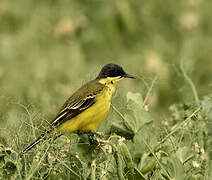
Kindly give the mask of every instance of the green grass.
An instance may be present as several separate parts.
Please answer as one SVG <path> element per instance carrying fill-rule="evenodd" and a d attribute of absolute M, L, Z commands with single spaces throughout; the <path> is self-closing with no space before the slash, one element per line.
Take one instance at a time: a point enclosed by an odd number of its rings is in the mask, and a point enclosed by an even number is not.
<path fill-rule="evenodd" d="M 21 0 L 17 1 L 0 0 L 0 168 L 0 179 L 124 179 L 210 179 L 212 164 L 211 151 L 212 147 L 211 136 L 212 129 L 211 122 L 212 117 L 211 82 L 212 71 L 211 50 L 212 44 L 211 1 L 192 0 L 188 1 L 181 0 L 177 1 L 162 0 L 141 2 L 136 0 L 131 1 L 125 0 L 83 0 L 72 1 L 40 0 Z M 119 64 L 128 72 L 138 78 L 134 81 L 124 80 L 118 86 L 112 103 L 112 107 L 108 117 L 97 130 L 104 133 L 104 143 L 100 143 L 97 147 L 88 145 L 87 136 L 68 135 L 62 136 L 54 142 L 44 142 L 28 153 L 20 160 L 17 156 L 20 151 L 39 136 L 53 118 L 64 102 L 72 93 L 84 83 L 94 78 L 104 64 L 111 62 Z"/>

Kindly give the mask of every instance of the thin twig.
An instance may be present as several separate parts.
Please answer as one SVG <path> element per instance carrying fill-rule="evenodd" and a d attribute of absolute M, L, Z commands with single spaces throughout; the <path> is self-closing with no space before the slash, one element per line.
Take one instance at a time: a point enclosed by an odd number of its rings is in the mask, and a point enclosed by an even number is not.
<path fill-rule="evenodd" d="M 62 161 L 60 159 L 56 158 L 61 164 L 65 167 L 72 173 L 79 178 L 82 178 L 75 172 L 73 171 L 75 170 L 73 170 L 66 164 Z"/>
<path fill-rule="evenodd" d="M 199 110 L 200 112 L 201 106 L 199 106 L 193 113 L 182 122 L 177 126 L 166 136 L 165 137 L 165 138 L 160 141 L 156 146 L 156 147 L 163 143 L 164 142 L 173 134 L 179 129 L 187 123 Z"/>
<path fill-rule="evenodd" d="M 32 129 L 34 138 L 36 138 L 36 135 L 34 126 L 31 115 L 27 108 L 27 106 L 26 108 L 23 104 L 19 103 L 12 103 L 18 105 L 24 109 L 25 110 L 29 117 Z"/>
<path fill-rule="evenodd" d="M 111 104 L 112 107 L 119 116 L 123 119 L 125 124 L 129 129 L 133 130 L 131 127 L 131 126 L 124 116 L 122 114 L 115 106 Z"/>
<path fill-rule="evenodd" d="M 139 174 L 141 176 L 146 180 L 148 180 L 145 176 L 139 169 L 135 167 L 135 168 Z"/>
<path fill-rule="evenodd" d="M 144 80 L 145 79 L 139 76 L 136 76 L 136 78 L 142 80 L 144 84 L 146 87 L 146 88 L 150 88 L 149 87 L 148 83 Z"/>
<path fill-rule="evenodd" d="M 186 81 L 187 81 L 190 86 L 194 96 L 195 101 L 197 105 L 200 105 L 200 101 L 198 95 L 198 94 L 194 85 L 192 81 L 188 75 L 186 74 L 183 64 L 183 59 L 181 59 L 180 66 L 180 68 Z"/>
<path fill-rule="evenodd" d="M 148 99 L 152 90 L 155 83 L 158 78 L 158 76 L 155 76 L 151 84 L 150 88 L 149 88 L 147 93 L 143 102 L 143 106 L 145 106 Z"/>
<path fill-rule="evenodd" d="M 51 145 L 52 144 L 49 144 L 44 153 L 40 160 L 35 168 L 34 167 L 32 171 L 26 178 L 26 180 L 30 180 L 33 175 L 37 170 L 39 167 L 41 163 L 45 157 Z"/>
<path fill-rule="evenodd" d="M 96 175 L 96 164 L 95 159 L 94 159 L 91 164 L 91 180 L 95 180 L 96 178 L 95 173 Z"/>
<path fill-rule="evenodd" d="M 118 109 L 111 103 L 112 110 L 113 108 L 117 114 L 125 121 L 127 120 L 125 118 Z"/>
<path fill-rule="evenodd" d="M 113 146 L 112 147 L 114 153 L 114 157 L 116 161 L 117 167 L 117 171 L 119 179 L 120 180 L 125 180 L 125 178 L 123 174 L 123 169 L 122 160 L 118 151 L 118 148 L 115 144 L 111 143 L 109 143 Z"/>
<path fill-rule="evenodd" d="M 145 144 L 149 150 L 153 155 L 156 160 L 161 168 L 166 174 L 170 180 L 172 179 L 169 174 L 164 167 L 160 162 L 159 160 L 151 148 L 146 142 L 143 138 L 144 145 Z"/>
<path fill-rule="evenodd" d="M 18 175 L 20 179 L 21 180 L 23 179 L 21 175 L 21 171 L 20 170 L 18 162 L 16 167 L 17 169 Z"/>

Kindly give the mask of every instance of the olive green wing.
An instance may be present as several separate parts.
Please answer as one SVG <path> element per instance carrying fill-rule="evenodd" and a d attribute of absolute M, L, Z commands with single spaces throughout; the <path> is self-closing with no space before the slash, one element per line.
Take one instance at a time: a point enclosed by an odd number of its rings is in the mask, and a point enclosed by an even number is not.
<path fill-rule="evenodd" d="M 91 81 L 83 86 L 72 95 L 65 103 L 60 111 L 57 115 L 53 122 L 51 123 L 51 127 L 53 128 L 58 126 L 67 121 L 73 118 L 87 109 L 93 105 L 96 101 L 96 96 L 103 90 L 104 86 L 96 81 Z"/>

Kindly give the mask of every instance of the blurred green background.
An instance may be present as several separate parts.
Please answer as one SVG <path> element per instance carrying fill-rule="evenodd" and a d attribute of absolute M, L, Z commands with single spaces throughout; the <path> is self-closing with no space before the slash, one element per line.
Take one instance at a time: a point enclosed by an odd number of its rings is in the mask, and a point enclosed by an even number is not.
<path fill-rule="evenodd" d="M 180 68 L 180 62 L 195 85 L 200 98 L 211 93 L 212 59 L 212 25 L 211 20 L 212 0 L 182 0 L 174 1 L 166 0 L 148 1 L 130 0 L 62 0 L 21 0 L 17 1 L 7 0 L 0 0 L 0 119 L 1 135 L 9 146 L 13 142 L 8 136 L 8 126 L 11 132 L 19 127 L 18 133 L 22 132 L 21 124 L 27 115 L 25 110 L 30 111 L 30 116 L 35 124 L 39 124 L 41 117 L 45 119 L 51 119 L 66 99 L 79 87 L 87 81 L 95 78 L 102 66 L 108 63 L 115 63 L 121 65 L 129 73 L 137 76 L 137 80 L 133 81 L 127 80 L 121 82 L 118 86 L 118 91 L 114 99 L 114 103 L 129 91 L 141 93 L 145 97 L 152 83 L 153 79 L 157 78 L 150 96 L 148 100 L 149 108 L 156 115 L 163 115 L 171 104 L 193 102 L 194 98 L 190 87 L 185 80 Z"/>

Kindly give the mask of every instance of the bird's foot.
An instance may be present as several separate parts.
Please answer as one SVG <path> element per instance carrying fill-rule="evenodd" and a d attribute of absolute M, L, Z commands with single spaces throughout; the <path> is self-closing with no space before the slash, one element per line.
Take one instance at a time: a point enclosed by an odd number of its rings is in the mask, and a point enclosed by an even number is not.
<path fill-rule="evenodd" d="M 103 134 L 99 132 L 83 131 L 77 130 L 79 131 L 75 131 L 76 134 L 81 135 L 85 134 L 89 136 L 95 136 L 101 138 L 103 137 Z"/>
<path fill-rule="evenodd" d="M 98 132 L 85 131 L 81 131 L 77 130 L 79 131 L 74 132 L 79 135 L 84 135 L 84 134 L 88 135 L 88 138 L 90 145 L 97 145 L 103 142 L 101 139 L 102 137 L 103 139 L 103 134 Z"/>
<path fill-rule="evenodd" d="M 99 145 L 103 143 L 104 143 L 103 137 L 103 133 L 95 132 L 91 132 L 88 136 L 90 145 Z"/>

